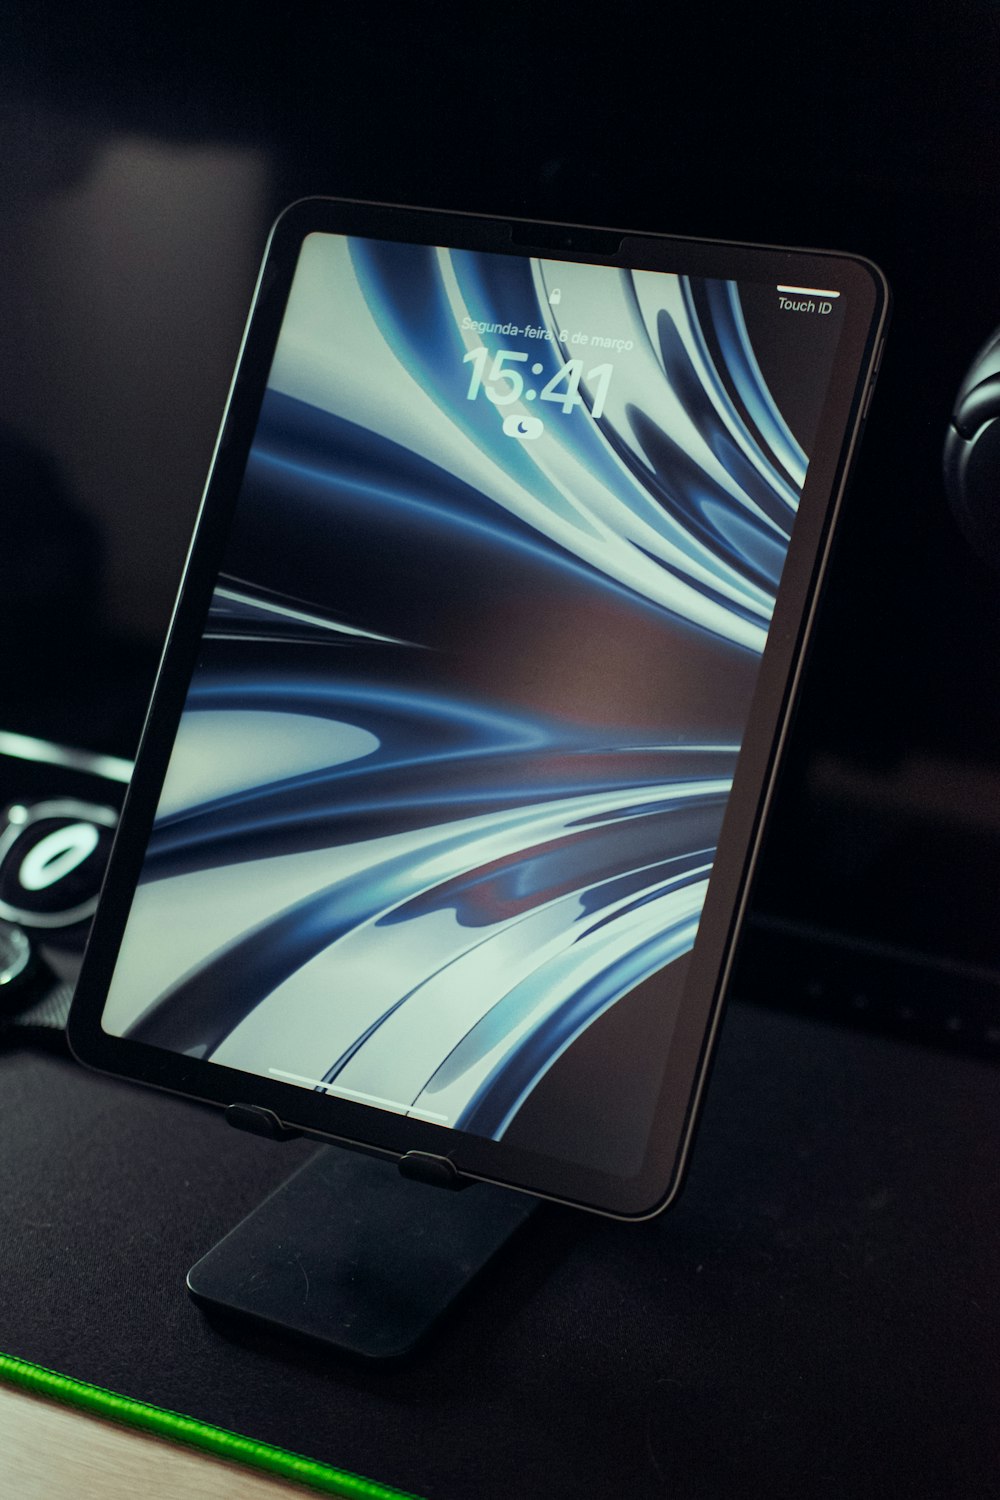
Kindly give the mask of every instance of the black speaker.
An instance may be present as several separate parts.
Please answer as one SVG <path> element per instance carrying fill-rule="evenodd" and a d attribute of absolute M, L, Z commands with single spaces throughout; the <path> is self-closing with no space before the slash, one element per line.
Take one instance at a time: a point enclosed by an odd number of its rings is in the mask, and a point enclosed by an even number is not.
<path fill-rule="evenodd" d="M 13 1030 L 53 1033 L 64 1025 L 123 798 L 131 773 L 131 762 L 0 730 L 0 1032 Z"/>

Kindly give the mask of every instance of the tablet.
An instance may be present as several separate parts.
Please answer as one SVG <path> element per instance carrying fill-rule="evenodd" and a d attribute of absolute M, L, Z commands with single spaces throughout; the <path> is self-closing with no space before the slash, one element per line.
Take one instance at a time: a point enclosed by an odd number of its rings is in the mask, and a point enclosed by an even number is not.
<path fill-rule="evenodd" d="M 645 1217 L 669 1203 L 681 1179 L 838 505 L 877 366 L 889 295 L 879 270 L 855 257 L 329 201 L 301 201 L 282 214 L 271 234 L 69 1028 L 74 1053 L 89 1065 L 221 1106 L 247 1105 L 292 1128 L 622 1217 Z"/>

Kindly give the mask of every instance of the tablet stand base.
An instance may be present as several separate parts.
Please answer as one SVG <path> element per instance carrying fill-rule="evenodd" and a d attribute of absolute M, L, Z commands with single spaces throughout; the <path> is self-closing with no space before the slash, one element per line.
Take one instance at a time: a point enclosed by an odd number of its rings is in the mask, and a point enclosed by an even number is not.
<path fill-rule="evenodd" d="M 538 1205 L 528 1196 L 483 1183 L 457 1193 L 402 1177 L 396 1163 L 325 1146 L 190 1270 L 186 1284 L 195 1301 L 207 1309 L 319 1341 L 343 1352 L 376 1360 L 407 1355 Z"/>

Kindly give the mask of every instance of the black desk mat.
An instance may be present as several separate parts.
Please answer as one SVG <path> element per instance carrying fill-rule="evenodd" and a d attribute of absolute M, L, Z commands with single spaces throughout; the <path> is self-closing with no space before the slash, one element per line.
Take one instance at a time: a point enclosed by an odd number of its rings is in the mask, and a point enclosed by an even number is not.
<path fill-rule="evenodd" d="M 671 1215 L 636 1228 L 547 1208 L 419 1358 L 402 1368 L 364 1368 L 275 1339 L 234 1342 L 209 1324 L 183 1291 L 185 1269 L 314 1149 L 299 1142 L 278 1146 L 237 1135 L 211 1110 L 85 1073 L 68 1060 L 23 1049 L 0 1052 L 0 1350 L 437 1500 L 526 1497 L 937 1496 L 1000 1495 L 1000 1364 L 997 1333 L 1000 1304 L 1000 1074 L 989 1064 L 737 1004 L 731 1007 L 687 1190 Z"/>

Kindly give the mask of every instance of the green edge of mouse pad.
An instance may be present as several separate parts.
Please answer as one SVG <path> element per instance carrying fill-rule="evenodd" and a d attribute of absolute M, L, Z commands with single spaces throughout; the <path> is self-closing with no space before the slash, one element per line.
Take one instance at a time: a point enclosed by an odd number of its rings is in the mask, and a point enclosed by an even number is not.
<path fill-rule="evenodd" d="M 404 1492 L 214 1426 L 86 1383 L 5 1354 L 0 1354 L 0 1379 L 29 1392 L 72 1405 L 88 1413 L 197 1449 L 218 1458 L 233 1461 L 347 1500 L 416 1500 Z"/>

